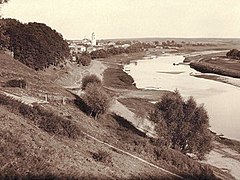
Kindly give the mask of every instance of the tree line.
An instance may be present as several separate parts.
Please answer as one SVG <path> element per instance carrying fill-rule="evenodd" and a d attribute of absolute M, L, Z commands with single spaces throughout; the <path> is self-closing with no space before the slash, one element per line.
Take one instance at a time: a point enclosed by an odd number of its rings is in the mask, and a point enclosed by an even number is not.
<path fill-rule="evenodd" d="M 14 58 L 17 59 L 24 64 L 36 70 L 42 70 L 52 65 L 56 65 L 60 63 L 65 58 L 69 57 L 70 54 L 67 42 L 63 39 L 62 35 L 57 32 L 46 25 L 47 24 L 32 22 L 34 23 L 28 23 L 24 24 L 14 19 L 4 19 L 4 28 L 1 32 L 2 36 L 0 38 L 1 46 L 10 50 L 14 52 Z"/>
<path fill-rule="evenodd" d="M 153 48 L 154 46 L 151 45 L 151 44 L 143 42 L 139 42 L 135 43 L 126 48 L 121 47 L 117 47 L 111 46 L 107 49 L 100 49 L 95 51 L 89 52 L 91 53 L 85 52 L 81 54 L 78 54 L 76 60 L 78 64 L 82 64 L 84 66 L 88 66 L 90 63 L 92 59 L 105 58 L 116 55 L 125 54 L 135 53 L 142 52 L 147 49 L 149 48 Z"/>

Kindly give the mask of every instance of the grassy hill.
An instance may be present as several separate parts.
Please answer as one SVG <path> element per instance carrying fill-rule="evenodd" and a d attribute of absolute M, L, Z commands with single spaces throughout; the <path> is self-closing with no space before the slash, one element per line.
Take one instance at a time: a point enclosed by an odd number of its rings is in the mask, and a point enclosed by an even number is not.
<path fill-rule="evenodd" d="M 1 121 L 0 126 L 0 178 L 12 177 L 23 178 L 65 179 L 69 178 L 96 179 L 178 179 L 177 177 L 163 170 L 162 168 L 177 174 L 182 177 L 189 179 L 216 179 L 215 173 L 220 174 L 222 178 L 231 179 L 232 177 L 218 169 L 200 163 L 170 148 L 162 147 L 153 139 L 147 137 L 136 129 L 126 120 L 111 113 L 102 116 L 99 120 L 95 120 L 84 114 L 79 107 L 79 99 L 54 82 L 54 70 L 49 73 L 42 71 L 36 72 L 7 55 L 0 53 L 0 79 L 1 83 L 0 88 L 0 117 Z M 27 83 L 27 89 L 9 87 L 3 87 L 8 80 L 19 78 L 25 79 Z M 43 103 L 31 106 L 24 104 L 25 97 L 31 98 L 42 99 L 48 94 L 48 103 Z M 23 104 L 7 96 L 3 92 L 23 97 Z M 67 104 L 62 104 L 62 96 L 67 98 Z"/>

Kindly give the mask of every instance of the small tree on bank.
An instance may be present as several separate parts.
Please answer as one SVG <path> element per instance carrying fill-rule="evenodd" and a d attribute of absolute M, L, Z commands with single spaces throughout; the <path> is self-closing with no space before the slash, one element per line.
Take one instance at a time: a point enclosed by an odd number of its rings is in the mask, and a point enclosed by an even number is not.
<path fill-rule="evenodd" d="M 97 86 L 101 86 L 101 81 L 96 75 L 92 74 L 93 75 L 88 75 L 83 77 L 82 82 L 82 90 L 85 90 L 86 86 L 90 83 L 94 83 L 99 85 Z"/>
<path fill-rule="evenodd" d="M 212 137 L 209 129 L 209 119 L 206 111 L 203 106 L 197 106 L 196 102 L 192 96 L 185 102 L 177 90 L 172 94 L 167 94 L 163 96 L 162 101 L 157 103 L 155 112 L 153 117 L 157 117 L 157 126 L 156 128 L 161 138 L 167 141 L 167 144 L 172 148 L 180 151 L 185 154 L 190 153 L 195 154 L 198 159 L 202 159 L 206 153 L 211 150 L 211 145 Z"/>
<path fill-rule="evenodd" d="M 91 56 L 89 54 L 85 53 L 82 54 L 77 56 L 77 63 L 82 65 L 83 66 L 89 66 L 91 62 Z"/>
<path fill-rule="evenodd" d="M 90 109 L 90 115 L 96 118 L 100 117 L 98 116 L 105 113 L 108 109 L 110 104 L 110 98 L 107 94 L 103 89 L 102 86 L 97 83 L 90 83 L 86 86 L 85 91 L 85 93 L 82 98 L 83 98 L 83 100 Z"/>

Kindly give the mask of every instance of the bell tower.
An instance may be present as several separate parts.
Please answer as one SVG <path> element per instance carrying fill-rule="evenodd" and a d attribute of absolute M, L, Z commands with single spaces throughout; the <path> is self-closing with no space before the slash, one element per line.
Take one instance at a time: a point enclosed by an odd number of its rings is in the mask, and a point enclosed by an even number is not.
<path fill-rule="evenodd" d="M 92 46 L 96 46 L 96 37 L 94 32 L 93 31 L 91 40 Z"/>

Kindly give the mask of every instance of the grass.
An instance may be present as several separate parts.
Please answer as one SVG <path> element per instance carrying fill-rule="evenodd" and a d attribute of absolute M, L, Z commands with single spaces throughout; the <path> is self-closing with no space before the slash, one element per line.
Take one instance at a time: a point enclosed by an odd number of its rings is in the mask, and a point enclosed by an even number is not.
<path fill-rule="evenodd" d="M 107 139 L 105 141 L 113 141 L 114 145 L 122 149 L 146 160 L 169 170 L 173 172 L 181 174 L 190 179 L 194 177 L 193 176 L 206 178 L 210 179 L 214 179 L 216 178 L 213 174 L 212 170 L 206 165 L 200 164 L 200 163 L 177 151 L 161 145 L 158 141 L 147 137 L 140 134 L 136 132 L 131 130 L 127 124 L 126 126 L 125 120 L 118 117 L 112 116 L 108 116 L 100 120 L 100 122 L 109 129 L 110 129 L 111 139 L 117 139 L 116 145 L 113 140 Z"/>
<path fill-rule="evenodd" d="M 75 139 L 79 135 L 80 131 L 76 125 L 72 122 L 71 121 L 60 116 L 56 115 L 52 112 L 40 106 L 34 106 L 32 107 L 28 105 L 24 104 L 5 95 L 1 94 L 0 95 L 0 105 L 7 107 L 10 110 L 14 112 L 23 116 L 24 117 L 29 119 L 34 122 L 35 125 L 47 132 L 51 134 L 59 135 L 64 136 Z"/>
<path fill-rule="evenodd" d="M 47 74 L 46 72 L 42 71 L 36 71 L 19 62 L 18 60 L 13 59 L 8 55 L 4 54 L 0 52 L 0 87 L 5 85 L 8 81 L 18 78 L 23 79 L 27 82 L 27 88 L 25 89 L 18 88 L 4 87 L 4 89 L 6 89 L 12 92 L 18 93 L 22 93 L 23 92 L 29 94 L 33 96 L 37 96 L 40 94 L 44 96 L 46 94 L 61 94 L 62 96 L 71 97 L 69 93 L 59 86 L 54 83 L 52 83 L 53 81 L 52 77 L 55 76 L 56 72 L 52 72 L 51 74 Z"/>
<path fill-rule="evenodd" d="M 101 178 L 106 179 L 114 175 L 119 178 L 126 177 L 125 174 L 129 174 L 134 178 L 142 177 L 143 179 L 155 179 L 160 177 L 153 174 L 162 174 L 158 170 L 145 166 L 131 158 L 111 150 L 110 156 L 114 167 L 109 166 L 105 166 L 104 159 L 109 155 L 104 155 L 101 151 L 109 153 L 110 150 L 90 139 L 84 138 L 78 138 L 78 128 L 75 124 L 76 121 L 79 127 L 90 134 L 109 143 L 156 164 L 169 170 L 191 178 L 192 176 L 201 177 L 207 175 L 212 177 L 211 172 L 207 166 L 203 165 L 176 151 L 165 147 L 161 148 L 159 144 L 155 140 L 142 136 L 131 129 L 129 125 L 123 119 L 109 115 L 104 116 L 99 121 L 95 121 L 86 116 L 76 107 L 74 103 L 61 107 L 54 104 L 49 105 L 55 111 L 36 106 L 31 108 L 11 99 L 5 99 L 1 95 L 0 102 L 1 106 L 15 114 L 12 118 L 13 123 L 17 123 L 18 119 L 25 120 L 30 120 L 24 123 L 33 124 L 33 129 L 24 128 L 19 122 L 14 129 L 12 124 L 8 124 L 11 120 L 10 118 L 2 123 L 8 125 L 2 127 L 0 133 L 1 138 L 0 149 L 4 149 L 3 157 L 0 156 L 0 163 L 3 167 L 5 163 L 9 163 L 4 174 L 11 175 L 14 177 L 21 178 L 33 177 L 43 179 L 50 176 L 53 179 L 61 179 L 61 177 L 72 178 L 79 177 L 85 179 Z M 10 70 L 6 70 L 0 69 L 3 76 L 0 75 L 0 80 L 6 80 L 6 73 L 10 72 L 13 77 L 20 74 L 21 76 L 26 77 L 31 86 L 40 90 L 46 89 L 53 92 L 65 93 L 51 85 L 53 83 L 41 80 L 44 79 L 34 72 L 26 70 L 24 66 L 20 65 L 18 70 L 14 64 L 10 65 L 4 61 Z M 123 87 L 128 86 L 124 78 L 118 78 L 115 87 Z M 71 114 L 71 118 L 64 118 L 56 114 L 55 110 L 67 114 Z M 123 74 L 117 72 L 114 78 L 112 77 L 110 84 L 114 83 L 118 74 Z M 30 171 L 29 175 L 21 175 L 21 172 L 27 173 L 26 169 Z M 132 107 L 140 100 L 132 100 Z M 44 87 L 41 85 L 37 86 L 38 83 L 43 81 Z M 51 170 L 59 172 L 51 174 Z M 83 171 L 92 175 L 84 175 Z M 78 173 L 76 176 L 66 176 L 69 174 L 74 175 Z M 22 157 L 17 159 L 17 163 L 14 157 Z M 23 136 L 21 142 L 19 135 Z M 93 159 L 93 154 L 88 152 L 96 153 Z M 52 122 L 46 121 L 53 118 Z M 14 172 L 20 172 L 17 174 L 14 176 Z M 99 152 L 94 150 L 99 148 Z M 9 126 L 9 129 L 3 130 Z M 10 166 L 13 161 L 14 165 Z M 44 145 L 40 144 L 44 141 Z M 143 177 L 139 172 L 143 173 Z"/>
<path fill-rule="evenodd" d="M 95 161 L 100 162 L 107 164 L 111 163 L 112 161 L 112 159 L 110 153 L 106 152 L 108 151 L 99 150 L 96 152 L 92 152 L 91 155 L 92 153 L 92 157 Z"/>
<path fill-rule="evenodd" d="M 215 136 L 215 140 L 218 142 L 227 146 L 231 149 L 235 150 L 236 152 L 240 153 L 240 142 L 235 140 L 230 139 L 223 137 L 219 136 Z"/>
<path fill-rule="evenodd" d="M 145 114 L 146 115 L 150 112 L 154 111 L 154 104 L 145 99 L 139 98 L 120 98 L 122 99 L 118 99 L 118 101 L 125 105 L 127 107 L 133 112 L 137 115 L 140 114 L 139 116 L 141 117 L 141 114 Z"/>
<path fill-rule="evenodd" d="M 221 75 L 228 76 L 236 78 L 240 78 L 240 60 L 235 60 L 227 58 L 224 53 L 216 53 L 218 54 L 203 55 L 201 56 L 189 57 L 184 61 L 193 61 L 190 63 L 190 67 L 194 69 L 203 73 L 213 73 Z"/>
<path fill-rule="evenodd" d="M 103 81 L 105 86 L 116 88 L 125 89 L 133 89 L 137 88 L 133 85 L 134 81 L 132 77 L 125 72 L 120 68 L 109 68 L 105 70 L 103 75 L 104 77 Z"/>

